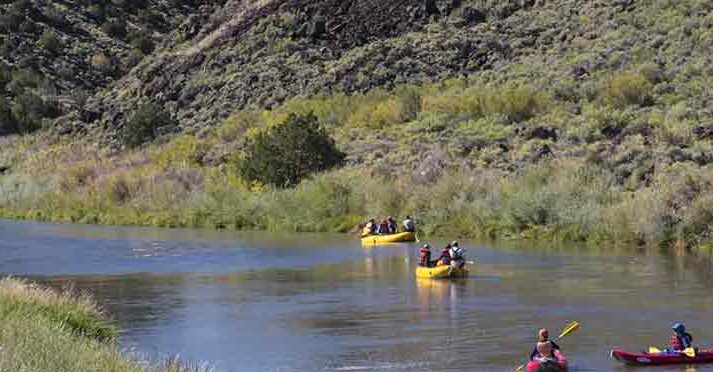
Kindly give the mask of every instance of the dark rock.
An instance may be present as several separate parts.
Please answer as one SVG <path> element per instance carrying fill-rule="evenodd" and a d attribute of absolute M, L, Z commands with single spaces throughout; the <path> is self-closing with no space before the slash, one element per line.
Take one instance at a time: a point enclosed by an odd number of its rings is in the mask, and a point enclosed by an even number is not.
<path fill-rule="evenodd" d="M 571 74 L 574 77 L 578 79 L 583 79 L 588 77 L 589 75 L 590 65 L 589 61 L 583 61 L 573 68 Z"/>
<path fill-rule="evenodd" d="M 704 125 L 700 125 L 693 128 L 693 134 L 699 139 L 713 139 L 713 124 L 706 124 Z"/>
<path fill-rule="evenodd" d="M 10 166 L 4 165 L 0 165 L 0 175 L 4 175 L 6 173 L 11 169 Z"/>
<path fill-rule="evenodd" d="M 462 19 L 466 22 L 466 24 L 470 26 L 481 23 L 485 22 L 487 20 L 487 16 L 484 12 L 479 9 L 467 6 L 462 9 L 461 14 Z"/>
<path fill-rule="evenodd" d="M 426 16 L 438 15 L 441 13 L 440 12 L 437 6 L 436 0 L 423 0 L 423 6 Z"/>
<path fill-rule="evenodd" d="M 558 137 L 558 129 L 550 127 L 533 127 L 529 128 L 519 128 L 515 131 L 520 136 L 527 140 L 536 139 L 534 138 L 540 139 L 557 141 Z"/>
<path fill-rule="evenodd" d="M 312 21 L 309 28 L 309 36 L 313 38 L 318 38 L 326 34 L 327 29 L 326 26 L 326 19 L 321 16 L 316 16 Z"/>
<path fill-rule="evenodd" d="M 550 147 L 546 144 L 543 144 L 543 145 L 534 150 L 534 151 L 531 156 L 531 162 L 537 162 L 543 158 L 549 155 L 553 154 Z"/>

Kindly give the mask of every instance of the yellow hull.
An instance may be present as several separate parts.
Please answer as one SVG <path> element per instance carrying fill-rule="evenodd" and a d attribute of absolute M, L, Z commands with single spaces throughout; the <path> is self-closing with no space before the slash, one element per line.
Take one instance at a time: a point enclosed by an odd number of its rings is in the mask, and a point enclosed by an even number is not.
<path fill-rule="evenodd" d="M 469 271 L 467 267 L 465 267 L 458 269 L 453 269 L 449 276 L 450 266 L 424 267 L 418 266 L 416 272 L 416 276 L 419 278 L 444 279 L 447 278 L 464 278 L 468 277 Z"/>
<path fill-rule="evenodd" d="M 416 241 L 415 233 L 411 232 L 403 232 L 394 234 L 386 235 L 373 235 L 360 238 L 363 245 L 375 245 L 391 243 L 410 242 Z"/>

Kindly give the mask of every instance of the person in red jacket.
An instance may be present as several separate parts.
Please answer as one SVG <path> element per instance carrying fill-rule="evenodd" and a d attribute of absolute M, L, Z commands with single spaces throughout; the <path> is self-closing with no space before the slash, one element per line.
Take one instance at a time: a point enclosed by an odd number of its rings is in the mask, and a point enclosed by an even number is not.
<path fill-rule="evenodd" d="M 448 244 L 442 251 L 438 261 L 438 265 L 441 266 L 446 266 L 451 264 L 451 256 L 450 252 L 452 247 L 451 248 L 451 244 Z"/>
<path fill-rule="evenodd" d="M 419 254 L 419 266 L 426 267 L 430 267 L 432 266 L 431 261 L 431 256 L 430 245 L 426 244 L 420 249 Z"/>

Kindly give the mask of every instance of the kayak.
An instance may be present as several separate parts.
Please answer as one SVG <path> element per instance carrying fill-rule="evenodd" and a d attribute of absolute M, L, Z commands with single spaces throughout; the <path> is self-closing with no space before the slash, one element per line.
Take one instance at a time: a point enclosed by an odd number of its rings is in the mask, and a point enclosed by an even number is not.
<path fill-rule="evenodd" d="M 713 349 L 702 349 L 697 351 L 694 357 L 690 357 L 682 353 L 676 352 L 671 352 L 649 353 L 645 352 L 637 353 L 630 353 L 617 349 L 611 350 L 611 356 L 615 359 L 626 364 L 631 365 L 643 366 L 652 365 L 685 364 L 694 364 L 713 363 Z"/>
<path fill-rule="evenodd" d="M 415 232 L 401 232 L 393 234 L 385 235 L 375 235 L 365 236 L 361 238 L 362 244 L 369 245 L 375 245 L 391 243 L 412 242 L 416 240 Z"/>
<path fill-rule="evenodd" d="M 558 350 L 554 350 L 554 354 L 557 360 L 547 358 L 541 359 L 536 359 L 528 362 L 526 370 L 528 372 L 565 372 L 568 370 L 566 357 Z"/>
<path fill-rule="evenodd" d="M 450 275 L 449 274 L 450 266 L 444 265 L 445 266 L 427 267 L 423 267 L 419 266 L 416 270 L 416 276 L 419 278 L 444 279 L 447 278 L 464 278 L 468 276 L 469 272 L 468 268 L 466 267 L 451 270 Z"/>

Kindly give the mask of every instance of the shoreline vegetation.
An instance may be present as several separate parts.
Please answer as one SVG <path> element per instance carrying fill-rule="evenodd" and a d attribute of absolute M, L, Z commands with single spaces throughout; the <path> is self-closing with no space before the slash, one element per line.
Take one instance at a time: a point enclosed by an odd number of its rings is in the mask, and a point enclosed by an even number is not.
<path fill-rule="evenodd" d="M 159 135 L 150 117 L 182 125 L 154 103 L 127 115 L 129 128 L 157 134 L 148 144 L 120 147 L 117 138 L 135 138 L 120 130 L 95 128 L 70 137 L 49 131 L 0 139 L 0 190 L 0 217 L 73 223 L 300 232 L 347 232 L 370 216 L 414 216 L 424 236 L 507 238 L 646 246 L 713 256 L 713 145 L 713 114 L 710 110 L 713 54 L 700 52 L 713 49 L 713 7 L 707 1 L 648 1 L 616 14 L 609 25 L 581 15 L 577 21 L 598 28 L 586 38 L 576 38 L 561 49 L 525 50 L 505 63 L 463 78 L 371 90 L 347 95 L 339 93 L 290 98 L 268 110 L 253 107 L 225 112 L 225 121 L 213 127 L 182 127 L 179 134 Z M 320 163 L 317 173 L 298 171 L 289 188 L 256 182 L 267 170 L 245 178 L 245 163 L 253 144 L 268 140 L 294 114 L 304 117 L 313 114 L 321 130 L 333 139 L 339 164 Z M 294 144 L 290 135 L 281 143 Z"/>
<path fill-rule="evenodd" d="M 574 101 L 526 84 L 451 81 L 353 96 L 329 96 L 293 100 L 273 111 L 245 110 L 237 112 L 219 127 L 161 138 L 154 143 L 133 149 L 113 150 L 91 137 L 71 138 L 45 133 L 1 139 L 0 161 L 13 165 L 0 179 L 0 217 L 70 223 L 299 232 L 347 232 L 370 216 L 414 216 L 425 236 L 456 236 L 464 238 L 527 239 L 634 245 L 693 251 L 710 257 L 713 197 L 705 192 L 713 187 L 713 171 L 707 158 L 713 158 L 713 142 L 708 137 L 695 135 L 695 125 L 678 105 L 640 106 L 636 97 L 653 95 L 652 84 L 641 71 L 654 67 L 645 65 L 627 75 L 616 74 L 603 77 L 592 103 L 576 99 L 578 110 L 570 108 Z M 311 116 L 334 138 L 336 146 L 347 155 L 344 166 L 310 175 L 289 188 L 247 181 L 240 172 L 251 140 L 285 122 L 292 113 Z M 580 82 L 570 81 L 572 90 L 585 89 Z M 610 105 L 609 101 L 625 103 L 634 98 L 631 105 Z M 551 124 L 547 128 L 534 125 L 542 120 Z"/>
<path fill-rule="evenodd" d="M 29 371 L 80 372 L 84 371 L 145 372 L 210 372 L 209 368 L 185 364 L 175 357 L 154 365 L 135 359 L 119 351 L 119 347 L 116 341 L 116 329 L 106 320 L 105 315 L 87 295 L 79 295 L 68 291 L 57 291 L 45 288 L 25 280 L 14 278 L 1 278 L 0 283 L 0 372 Z"/>

